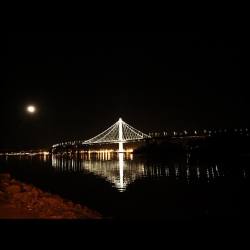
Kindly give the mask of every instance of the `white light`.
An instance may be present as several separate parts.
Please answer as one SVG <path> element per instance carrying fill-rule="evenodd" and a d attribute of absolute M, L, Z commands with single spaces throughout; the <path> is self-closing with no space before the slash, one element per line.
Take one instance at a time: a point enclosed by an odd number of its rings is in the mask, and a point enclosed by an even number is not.
<path fill-rule="evenodd" d="M 30 105 L 30 106 L 27 107 L 27 111 L 30 113 L 34 113 L 36 110 L 35 106 Z"/>

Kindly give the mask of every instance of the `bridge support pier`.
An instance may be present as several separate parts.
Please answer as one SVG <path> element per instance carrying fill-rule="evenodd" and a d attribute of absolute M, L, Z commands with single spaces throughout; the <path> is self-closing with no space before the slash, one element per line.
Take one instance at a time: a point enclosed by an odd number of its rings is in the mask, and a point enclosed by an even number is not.
<path fill-rule="evenodd" d="M 119 151 L 117 152 L 122 153 L 124 152 L 123 143 L 123 135 L 122 122 L 123 122 L 121 118 L 120 117 L 118 122 L 119 134 Z"/>
<path fill-rule="evenodd" d="M 124 151 L 123 142 L 119 142 L 119 148 L 118 152 L 120 153 L 124 153 Z"/>

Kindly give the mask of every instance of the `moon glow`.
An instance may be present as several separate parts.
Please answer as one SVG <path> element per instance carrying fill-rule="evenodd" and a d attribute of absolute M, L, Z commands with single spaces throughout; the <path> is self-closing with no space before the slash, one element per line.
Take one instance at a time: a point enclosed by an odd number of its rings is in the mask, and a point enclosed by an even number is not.
<path fill-rule="evenodd" d="M 28 105 L 26 109 L 28 113 L 35 113 L 36 111 L 36 110 L 35 106 L 31 105 L 29 105 L 29 107 Z"/>

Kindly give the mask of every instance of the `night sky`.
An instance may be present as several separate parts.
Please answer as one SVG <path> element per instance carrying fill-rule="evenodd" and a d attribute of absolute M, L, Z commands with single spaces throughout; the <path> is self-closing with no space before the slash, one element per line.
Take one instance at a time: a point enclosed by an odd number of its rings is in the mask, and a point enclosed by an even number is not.
<path fill-rule="evenodd" d="M 116 32 L 110 33 L 80 32 L 76 33 L 70 32 L 31 32 L 27 33 L 17 32 L 7 34 L 8 46 L 5 53 L 1 57 L 2 64 L 0 109 L 1 113 L 0 148 L 28 148 L 49 146 L 58 142 L 76 139 L 89 139 L 105 129 L 117 121 L 119 117 L 134 127 L 146 133 L 157 131 L 169 131 L 185 129 L 243 127 L 249 127 L 248 114 L 249 102 L 248 98 L 247 83 L 241 80 L 240 68 L 242 63 L 241 58 L 243 51 L 241 34 L 234 32 L 220 33 L 168 32 Z M 38 112 L 32 116 L 26 113 L 25 108 L 29 103 L 37 106 Z"/>

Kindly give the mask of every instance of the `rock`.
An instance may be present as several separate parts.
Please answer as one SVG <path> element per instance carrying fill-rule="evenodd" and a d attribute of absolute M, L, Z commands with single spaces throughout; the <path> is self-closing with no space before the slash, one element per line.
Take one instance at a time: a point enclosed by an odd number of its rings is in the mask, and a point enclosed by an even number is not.
<path fill-rule="evenodd" d="M 61 204 L 60 203 L 56 198 L 52 197 L 43 197 L 42 200 L 47 206 L 51 206 L 51 207 L 55 206 L 53 207 L 57 207 Z"/>
<path fill-rule="evenodd" d="M 54 198 L 58 200 L 63 201 L 63 199 L 58 195 L 53 195 L 53 199 Z M 50 196 L 52 196 L 51 194 Z"/>
<path fill-rule="evenodd" d="M 88 218 L 93 218 L 100 217 L 98 213 L 93 212 L 86 207 L 79 204 L 76 204 L 57 195 L 53 195 L 49 193 L 43 191 L 31 185 L 18 182 L 18 181 L 13 180 L 9 174 L 0 174 L 0 202 L 7 202 L 16 209 L 20 209 L 25 208 L 25 210 L 34 212 L 38 218 L 65 219 Z"/>
<path fill-rule="evenodd" d="M 10 174 L 6 173 L 2 174 L 0 174 L 0 181 L 5 180 L 6 181 L 11 179 L 11 178 Z"/>
<path fill-rule="evenodd" d="M 63 217 L 58 215 L 52 215 L 54 216 L 50 216 L 49 219 L 63 219 Z"/>
<path fill-rule="evenodd" d="M 80 204 L 77 204 L 75 207 L 75 209 L 80 210 L 82 210 L 82 208 Z"/>
<path fill-rule="evenodd" d="M 76 218 L 76 217 L 75 213 L 74 213 L 70 211 L 66 211 L 62 214 L 64 218 Z"/>
<path fill-rule="evenodd" d="M 46 219 L 50 216 L 54 216 L 52 215 L 47 215 L 49 214 L 45 211 L 39 211 L 38 213 L 38 217 L 42 219 Z"/>
<path fill-rule="evenodd" d="M 6 198 L 6 194 L 4 192 L 0 191 L 0 202 L 5 200 Z"/>
<path fill-rule="evenodd" d="M 30 185 L 24 184 L 22 186 L 22 191 L 25 192 L 29 192 L 34 188 Z"/>
<path fill-rule="evenodd" d="M 9 182 L 5 181 L 1 181 L 0 183 L 0 187 L 1 189 L 5 189 L 9 184 Z"/>
<path fill-rule="evenodd" d="M 72 207 L 74 206 L 73 202 L 69 201 L 65 204 L 67 204 L 67 206 Z"/>
<path fill-rule="evenodd" d="M 7 187 L 6 186 L 6 191 L 11 194 L 15 194 L 21 192 L 21 187 L 18 185 L 11 185 Z"/>
<path fill-rule="evenodd" d="M 13 194 L 12 197 L 14 200 L 24 205 L 25 205 L 29 204 L 35 206 L 38 201 L 37 197 L 31 192 L 21 192 L 19 193 Z"/>
<path fill-rule="evenodd" d="M 22 192 L 13 194 L 13 199 L 20 201 L 24 201 L 25 196 L 24 193 L 20 193 Z"/>
<path fill-rule="evenodd" d="M 42 192 L 38 189 L 34 188 L 31 190 L 31 192 L 34 197 L 38 197 L 41 193 Z"/>

